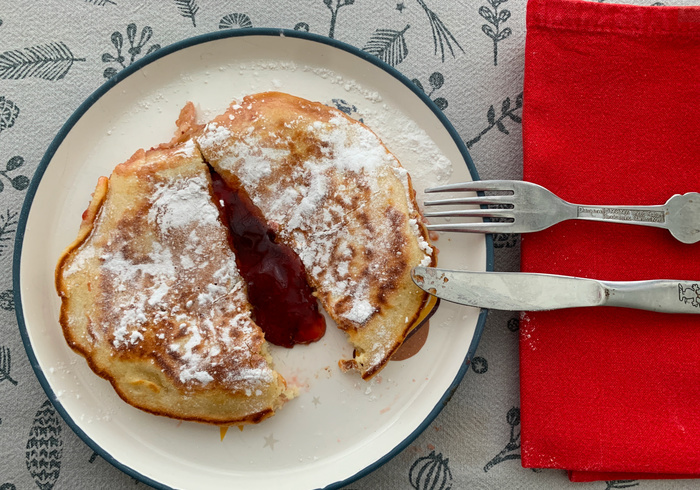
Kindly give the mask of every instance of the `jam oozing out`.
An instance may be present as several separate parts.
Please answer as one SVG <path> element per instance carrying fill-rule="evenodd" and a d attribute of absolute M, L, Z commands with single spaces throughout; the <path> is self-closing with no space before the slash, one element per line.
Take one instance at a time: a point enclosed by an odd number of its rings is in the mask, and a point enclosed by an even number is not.
<path fill-rule="evenodd" d="M 266 340 L 276 345 L 287 347 L 314 342 L 323 337 L 326 327 L 324 317 L 319 313 L 317 301 L 306 281 L 305 270 L 301 260 L 288 246 L 275 242 L 275 233 L 268 226 L 261 214 L 244 191 L 230 188 L 219 174 L 210 168 L 214 194 L 225 223 L 229 228 L 238 267 L 247 284 L 249 301 L 252 305 L 256 323 L 264 330 Z"/>

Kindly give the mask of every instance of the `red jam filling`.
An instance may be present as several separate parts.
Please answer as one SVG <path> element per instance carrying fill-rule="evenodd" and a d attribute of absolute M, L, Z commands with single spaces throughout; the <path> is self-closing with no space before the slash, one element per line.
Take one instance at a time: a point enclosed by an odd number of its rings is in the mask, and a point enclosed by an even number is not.
<path fill-rule="evenodd" d="M 243 190 L 230 188 L 218 174 L 210 168 L 215 198 L 224 222 L 228 227 L 239 270 L 247 284 L 249 301 L 252 305 L 256 323 L 264 330 L 266 340 L 278 346 L 292 347 L 296 344 L 306 344 L 317 341 L 323 337 L 326 327 L 324 317 L 319 313 L 318 304 L 307 282 L 303 263 L 290 247 L 276 242 L 274 231 L 268 226 L 261 213 Z"/>

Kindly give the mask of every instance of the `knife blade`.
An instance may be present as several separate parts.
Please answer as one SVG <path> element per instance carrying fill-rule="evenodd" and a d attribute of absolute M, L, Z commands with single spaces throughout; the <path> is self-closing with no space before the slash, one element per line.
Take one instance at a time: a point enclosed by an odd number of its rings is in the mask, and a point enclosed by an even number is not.
<path fill-rule="evenodd" d="M 428 293 L 450 302 L 482 308 L 515 311 L 536 311 L 578 307 L 609 306 L 632 308 L 669 313 L 700 313 L 700 281 L 674 280 L 659 280 L 616 282 L 546 274 L 511 272 L 477 272 L 442 269 L 427 267 L 415 267 L 412 271 L 412 278 L 416 285 Z"/>

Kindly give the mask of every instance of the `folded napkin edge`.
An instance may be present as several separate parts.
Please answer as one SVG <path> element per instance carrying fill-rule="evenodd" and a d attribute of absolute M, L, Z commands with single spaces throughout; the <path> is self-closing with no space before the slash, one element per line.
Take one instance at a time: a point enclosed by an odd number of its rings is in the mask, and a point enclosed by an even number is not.
<path fill-rule="evenodd" d="M 700 6 L 646 6 L 599 3 L 583 0 L 528 0 L 526 19 L 527 29 L 585 30 L 591 32 L 670 37 L 700 37 Z"/>
<path fill-rule="evenodd" d="M 570 481 L 575 483 L 579 483 L 599 481 L 621 481 L 644 480 L 662 480 L 670 479 L 674 480 L 681 479 L 699 479 L 700 475 L 696 474 L 666 474 L 635 472 L 602 472 L 590 471 L 568 470 L 567 474 Z"/>

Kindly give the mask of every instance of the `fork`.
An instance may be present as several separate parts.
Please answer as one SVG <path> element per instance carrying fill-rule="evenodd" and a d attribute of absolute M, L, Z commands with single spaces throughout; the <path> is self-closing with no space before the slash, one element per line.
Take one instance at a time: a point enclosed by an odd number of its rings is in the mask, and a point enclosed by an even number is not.
<path fill-rule="evenodd" d="M 481 195 L 423 202 L 425 206 L 455 205 L 495 205 L 499 207 L 427 212 L 424 217 L 462 217 L 495 218 L 503 221 L 437 224 L 428 225 L 428 230 L 455 232 L 492 233 L 522 233 L 540 231 L 564 220 L 577 219 L 634 224 L 668 229 L 675 238 L 684 243 L 694 243 L 700 241 L 700 194 L 693 192 L 671 197 L 664 205 L 648 206 L 607 206 L 574 204 L 563 200 L 542 186 L 528 182 L 504 180 L 491 180 L 452 184 L 426 189 L 425 193 L 481 191 L 508 191 L 507 195 Z"/>

